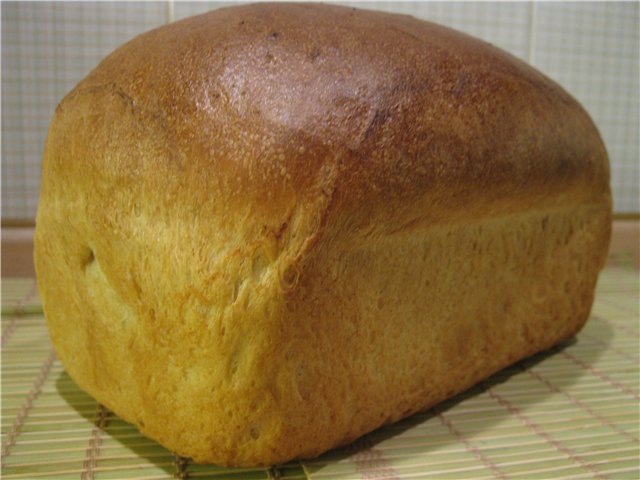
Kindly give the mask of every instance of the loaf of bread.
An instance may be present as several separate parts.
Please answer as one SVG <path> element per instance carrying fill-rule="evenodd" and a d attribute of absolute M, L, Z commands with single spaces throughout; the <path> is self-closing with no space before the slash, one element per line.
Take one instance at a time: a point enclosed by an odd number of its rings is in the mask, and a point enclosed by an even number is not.
<path fill-rule="evenodd" d="M 226 8 L 189 18 L 140 35 L 105 58 L 58 106 L 46 141 L 35 250 L 38 280 L 50 333 L 58 355 L 76 384 L 143 433 L 184 457 L 224 465 L 267 465 L 316 455 L 455 395 L 510 364 L 573 336 L 588 318 L 598 273 L 605 259 L 610 232 L 611 208 L 607 154 L 596 128 L 583 108 L 557 84 L 507 53 L 461 33 L 410 17 L 320 4 L 259 4 Z"/>

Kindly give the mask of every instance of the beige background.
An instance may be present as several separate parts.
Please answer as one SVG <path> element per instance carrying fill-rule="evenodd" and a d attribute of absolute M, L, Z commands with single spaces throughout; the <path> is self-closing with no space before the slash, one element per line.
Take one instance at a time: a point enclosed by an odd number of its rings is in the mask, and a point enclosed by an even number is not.
<path fill-rule="evenodd" d="M 638 32 L 639 6 L 637 2 L 375 2 L 339 2 L 360 7 L 405 13 L 450 26 L 486 40 L 529 62 L 560 83 L 583 103 L 601 130 L 611 157 L 615 211 L 619 213 L 638 212 L 639 151 L 638 146 L 639 37 Z M 230 4 L 217 2 L 165 2 L 2 2 L 2 217 L 5 224 L 32 221 L 37 207 L 41 156 L 49 120 L 59 100 L 108 53 L 137 34 L 167 22 Z"/>

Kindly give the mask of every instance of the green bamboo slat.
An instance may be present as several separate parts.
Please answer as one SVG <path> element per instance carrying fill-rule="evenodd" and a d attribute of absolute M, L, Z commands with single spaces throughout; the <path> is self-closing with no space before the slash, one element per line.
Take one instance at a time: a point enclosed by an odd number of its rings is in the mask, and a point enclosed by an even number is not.
<path fill-rule="evenodd" d="M 33 304 L 34 305 L 10 306 L 1 306 L 1 314 L 4 316 L 9 316 L 14 315 L 18 313 L 31 315 L 32 314 L 42 314 L 43 312 L 42 306 Z"/>

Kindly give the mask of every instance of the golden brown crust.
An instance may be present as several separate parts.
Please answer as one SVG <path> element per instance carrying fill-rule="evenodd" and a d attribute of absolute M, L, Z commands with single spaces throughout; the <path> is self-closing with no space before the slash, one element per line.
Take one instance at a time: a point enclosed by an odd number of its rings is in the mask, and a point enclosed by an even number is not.
<path fill-rule="evenodd" d="M 585 112 L 562 89 L 530 67 L 490 45 L 451 30 L 405 16 L 322 5 L 282 5 L 260 4 L 218 10 L 145 33 L 114 52 L 78 86 L 77 91 L 95 87 L 110 88 L 129 100 L 133 108 L 160 116 L 178 151 L 191 160 L 185 168 L 201 172 L 216 164 L 227 198 L 242 203 L 271 195 L 276 198 L 306 195 L 312 186 L 329 193 L 338 188 L 341 199 L 361 211 L 363 203 L 376 209 L 389 204 L 395 217 L 397 208 L 413 210 L 412 201 L 441 188 L 462 204 L 507 198 L 510 209 L 519 208 L 519 201 L 545 201 L 551 191 L 566 190 L 588 175 L 590 188 L 599 181 L 598 196 L 609 187 L 604 148 Z M 444 207 L 447 219 L 453 209 L 449 201 Z M 282 210 L 279 204 L 267 216 Z"/>
<path fill-rule="evenodd" d="M 36 267 L 51 333 L 60 358 L 79 385 L 151 437 L 182 454 L 203 461 L 234 465 L 269 464 L 318 453 L 448 397 L 515 361 L 576 333 L 589 314 L 595 282 L 608 245 L 611 207 L 607 156 L 597 131 L 580 105 L 552 81 L 509 55 L 471 37 L 409 17 L 316 4 L 257 4 L 217 10 L 145 33 L 113 52 L 59 104 L 47 138 L 36 240 Z"/>

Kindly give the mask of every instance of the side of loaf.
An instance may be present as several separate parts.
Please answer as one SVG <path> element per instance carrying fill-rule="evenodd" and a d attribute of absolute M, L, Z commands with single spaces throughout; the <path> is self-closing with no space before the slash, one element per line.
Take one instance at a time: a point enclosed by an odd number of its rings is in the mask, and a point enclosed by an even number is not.
<path fill-rule="evenodd" d="M 46 140 L 34 259 L 49 330 L 59 357 L 78 385 L 151 438 L 194 461 L 230 465 L 265 465 L 316 455 L 450 397 L 524 357 L 553 346 L 577 333 L 589 315 L 596 281 L 608 247 L 611 218 L 608 162 L 605 148 L 588 114 L 563 89 L 535 70 L 494 47 L 454 31 L 409 17 L 317 4 L 257 4 L 222 9 L 171 24 L 136 37 L 103 60 L 58 106 Z"/>

